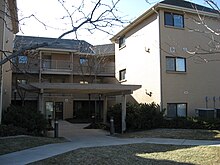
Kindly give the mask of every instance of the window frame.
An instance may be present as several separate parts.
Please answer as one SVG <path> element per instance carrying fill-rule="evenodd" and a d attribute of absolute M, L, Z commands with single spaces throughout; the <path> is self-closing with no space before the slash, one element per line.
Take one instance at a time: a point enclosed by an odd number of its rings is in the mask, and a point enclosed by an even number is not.
<path fill-rule="evenodd" d="M 187 109 L 188 106 L 186 102 L 181 102 L 179 103 L 167 103 L 167 117 L 187 117 L 187 115 L 188 107 Z M 183 105 L 184 103 L 185 107 L 185 116 L 179 116 L 178 113 L 178 105 Z M 176 113 L 175 111 L 175 116 L 168 116 L 168 109 L 169 105 L 174 105 L 175 107 Z"/>
<path fill-rule="evenodd" d="M 126 69 L 121 69 L 123 70 L 119 70 L 119 81 L 125 81 L 126 79 Z"/>
<path fill-rule="evenodd" d="M 25 55 L 19 55 L 18 58 L 18 64 L 27 64 L 28 62 L 28 57 Z"/>
<path fill-rule="evenodd" d="M 119 43 L 119 49 L 120 49 L 126 46 L 126 40 L 125 36 L 121 36 L 123 37 L 120 37 L 118 41 Z"/>
<path fill-rule="evenodd" d="M 27 84 L 28 83 L 27 79 L 17 79 L 16 82 L 17 80 L 17 84 Z"/>
<path fill-rule="evenodd" d="M 186 73 L 187 69 L 186 68 L 186 58 L 184 57 L 180 57 L 166 56 L 166 71 L 169 72 L 173 72 Z M 167 62 L 168 59 L 174 59 L 174 70 L 169 70 L 171 69 L 168 70 L 167 64 L 168 60 Z M 184 70 L 178 69 L 178 63 L 177 63 L 179 59 L 180 61 L 180 59 L 184 60 Z"/>
<path fill-rule="evenodd" d="M 184 16 L 185 15 L 177 13 L 169 12 L 164 12 L 164 25 L 169 27 L 173 27 L 183 29 L 185 27 Z M 181 26 L 178 26 L 179 22 L 178 24 L 175 24 L 176 21 L 175 20 L 175 16 L 178 16 L 176 17 L 177 19 L 180 15 L 181 17 Z M 167 16 L 170 16 L 169 20 L 170 19 L 172 19 L 168 21 Z"/>
<path fill-rule="evenodd" d="M 89 59 L 85 57 L 80 57 L 79 60 L 80 65 L 88 65 Z"/>

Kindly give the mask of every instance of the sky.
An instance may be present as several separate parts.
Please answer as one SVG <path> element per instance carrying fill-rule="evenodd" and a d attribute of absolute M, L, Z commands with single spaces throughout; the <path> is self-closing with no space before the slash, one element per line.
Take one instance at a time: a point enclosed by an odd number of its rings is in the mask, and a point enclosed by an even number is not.
<path fill-rule="evenodd" d="M 60 3 L 56 0 L 17 0 L 18 10 L 18 15 L 20 22 L 20 31 L 18 35 L 34 36 L 45 37 L 49 37 L 56 38 L 66 31 L 70 30 L 70 19 L 61 19 L 66 13 L 66 12 Z M 127 20 L 133 20 L 149 9 L 152 6 L 156 4 L 160 0 L 147 0 L 151 3 L 147 3 L 146 0 L 121 0 L 118 5 L 117 10 L 118 8 L 118 14 Z M 96 31 L 95 33 L 91 34 L 83 29 L 78 33 L 78 39 L 85 40 L 93 45 L 104 44 L 110 43 L 110 39 L 112 36 L 105 33 Z M 66 0 L 66 5 L 69 11 L 73 11 L 73 0 Z M 123 27 L 113 28 L 109 29 L 113 35 L 120 31 Z M 201 5 L 205 5 L 204 0 L 187 0 Z M 86 1 L 85 10 L 91 10 L 91 5 L 89 0 L 84 0 Z M 75 34 L 70 35 L 64 37 L 70 39 L 75 39 Z M 74 6 L 78 6 L 77 2 L 79 2 L 82 0 L 74 0 Z M 81 17 L 77 15 L 73 17 L 75 21 Z M 32 17 L 28 17 L 33 14 L 36 18 Z M 45 27 L 43 24 L 46 24 L 46 29 Z M 105 2 L 110 0 L 104 0 Z"/>

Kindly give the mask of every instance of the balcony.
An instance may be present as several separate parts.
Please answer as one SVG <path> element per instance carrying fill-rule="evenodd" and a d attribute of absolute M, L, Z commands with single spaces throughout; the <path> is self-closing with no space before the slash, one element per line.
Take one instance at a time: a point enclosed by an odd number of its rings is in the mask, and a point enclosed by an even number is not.
<path fill-rule="evenodd" d="M 114 73 L 115 67 L 113 63 L 106 64 L 104 65 L 100 64 L 96 66 L 81 65 L 76 63 L 68 62 L 70 61 L 54 60 L 47 60 L 43 59 L 42 62 L 41 73 L 44 74 L 62 74 L 85 75 L 89 75 L 108 76 L 114 76 L 115 72 Z"/>
<path fill-rule="evenodd" d="M 42 59 L 41 61 L 42 65 L 41 69 L 41 73 L 48 74 L 71 74 L 72 72 L 72 63 L 68 61 L 56 60 L 52 60 Z"/>

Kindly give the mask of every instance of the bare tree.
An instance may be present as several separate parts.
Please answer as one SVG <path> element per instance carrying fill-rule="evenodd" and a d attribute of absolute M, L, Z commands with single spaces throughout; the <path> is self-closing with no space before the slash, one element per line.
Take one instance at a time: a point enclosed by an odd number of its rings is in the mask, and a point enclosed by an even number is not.
<path fill-rule="evenodd" d="M 99 45 L 91 47 L 88 48 L 92 51 L 92 53 L 80 56 L 79 65 L 80 66 L 79 68 L 83 81 L 86 82 L 85 78 L 86 76 L 90 78 L 90 80 L 91 78 L 93 83 L 97 83 L 98 81 L 98 76 L 101 74 L 109 74 L 113 73 L 114 66 L 111 66 L 112 45 L 110 44 L 106 44 L 108 45 Z"/>
<path fill-rule="evenodd" d="M 62 19 L 69 21 L 70 26 L 71 24 L 69 31 L 68 29 L 63 33 L 57 37 L 57 39 L 53 42 L 56 42 L 66 36 L 72 33 L 75 34 L 76 39 L 78 39 L 78 32 L 81 30 L 85 30 L 92 34 L 93 33 L 98 30 L 108 34 L 112 34 L 109 30 L 109 28 L 115 28 L 113 27 L 124 26 L 122 25 L 129 22 L 123 19 L 123 17 L 119 16 L 117 6 L 120 0 L 108 0 L 110 1 L 99 0 L 91 1 L 92 6 L 90 6 L 90 10 L 86 9 L 88 11 L 85 11 L 85 6 L 84 8 L 86 1 L 82 0 L 79 6 L 74 6 L 76 5 L 72 4 L 72 8 L 70 10 L 66 5 L 66 1 L 60 0 L 58 0 L 58 1 L 65 11 L 66 15 L 62 16 Z M 34 44 L 30 43 L 30 44 L 20 48 L 20 49 L 15 52 L 9 52 L 12 54 L 8 55 L 7 55 L 3 52 L 6 50 L 1 50 L 5 55 L 4 59 L 0 61 L 0 65 L 4 64 L 5 63 L 9 60 L 10 61 L 15 57 L 16 57 L 20 54 L 22 54 L 29 51 L 34 50 L 37 48 L 47 46 L 51 44 L 52 43 L 42 43 Z M 25 19 L 29 19 L 33 17 L 37 21 L 41 23 L 45 28 L 49 28 L 50 26 L 40 20 L 33 14 L 29 15 L 31 16 L 26 16 L 17 21 L 19 22 Z M 2 11 L 6 15 L 8 15 L 7 10 L 6 12 Z M 10 20 L 14 18 L 10 16 Z"/>
<path fill-rule="evenodd" d="M 16 51 L 12 52 L 4 49 L 0 49 L 0 51 L 3 55 L 3 58 L 0 59 L 0 66 L 10 61 L 12 67 L 17 68 L 17 70 L 21 69 L 13 63 L 13 59 L 17 58 L 24 54 L 28 56 L 28 58 L 36 58 L 37 48 L 49 46 L 55 43 L 59 42 L 59 40 L 70 34 L 75 34 L 75 39 L 79 39 L 78 35 L 80 31 L 86 31 L 92 34 L 96 31 L 100 31 L 107 34 L 112 34 L 110 29 L 122 26 L 126 23 L 129 23 L 124 18 L 120 16 L 118 11 L 117 6 L 120 0 L 93 0 L 89 2 L 85 2 L 84 0 L 76 1 L 81 3 L 67 1 L 72 3 L 71 5 L 66 1 L 62 0 L 56 1 L 59 3 L 65 14 L 60 16 L 65 24 L 62 26 L 69 27 L 52 42 L 47 42 L 41 43 L 31 42 L 25 45 L 21 45 Z M 28 15 L 21 18 L 17 20 L 17 11 L 12 11 L 9 7 L 9 3 L 17 3 L 13 0 L 3 0 L 3 5 L 6 5 L 6 10 L 0 10 L 0 19 L 5 25 L 9 32 L 13 30 L 7 20 L 14 20 L 10 22 L 17 22 L 22 27 L 24 20 L 33 19 L 38 23 L 40 23 L 46 29 L 57 28 L 51 26 L 44 22 L 40 19 L 34 14 Z M 26 93 L 20 88 L 20 84 L 17 84 L 15 89 L 22 100 L 24 100 Z M 30 76 L 27 71 L 30 65 L 29 63 L 19 72 Z M 93 66 L 97 66 L 99 62 L 93 58 Z M 85 4 L 90 3 L 89 9 Z M 2 77 L 2 73 L 0 73 L 0 77 Z M 89 70 L 94 70 L 93 68 Z M 19 29 L 22 31 L 22 28 Z"/>
<path fill-rule="evenodd" d="M 195 33 L 197 35 L 207 43 L 205 44 L 200 44 L 201 41 L 198 41 L 196 45 L 192 48 L 193 47 L 189 48 L 185 47 L 179 43 L 179 41 L 174 38 L 169 38 L 169 42 L 165 42 L 160 45 L 160 49 L 168 54 L 175 55 L 167 51 L 166 47 L 172 47 L 174 46 L 180 50 L 184 50 L 187 55 L 187 59 L 191 59 L 196 63 L 200 63 L 198 64 L 210 62 L 220 61 L 220 37 L 219 39 L 220 33 L 220 29 L 218 28 L 220 25 L 220 11 L 219 4 L 217 4 L 217 1 L 211 0 L 204 0 L 204 4 L 206 4 L 207 8 L 195 4 L 189 0 L 188 4 L 189 3 L 192 3 L 191 4 L 190 8 L 194 10 L 196 15 L 192 16 L 191 14 L 185 13 L 184 18 L 192 22 L 190 23 L 193 23 L 189 26 L 185 24 L 184 27 L 187 31 L 191 33 Z M 159 1 L 150 0 L 146 0 L 146 3 L 150 4 L 150 5 L 158 3 Z M 210 16 L 206 15 L 204 15 L 203 11 L 211 13 Z M 156 10 L 155 12 L 158 14 Z M 211 20 L 212 22 L 209 21 Z"/>

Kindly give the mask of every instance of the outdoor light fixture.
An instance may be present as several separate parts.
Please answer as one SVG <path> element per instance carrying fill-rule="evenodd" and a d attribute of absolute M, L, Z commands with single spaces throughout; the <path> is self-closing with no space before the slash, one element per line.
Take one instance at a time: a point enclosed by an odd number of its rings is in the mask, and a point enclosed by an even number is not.
<path fill-rule="evenodd" d="M 145 51 L 148 53 L 150 53 L 150 48 L 146 48 L 145 46 Z"/>
<path fill-rule="evenodd" d="M 149 96 L 150 96 L 151 98 L 153 93 L 151 92 L 147 92 L 147 89 L 145 89 L 145 93 Z"/>

